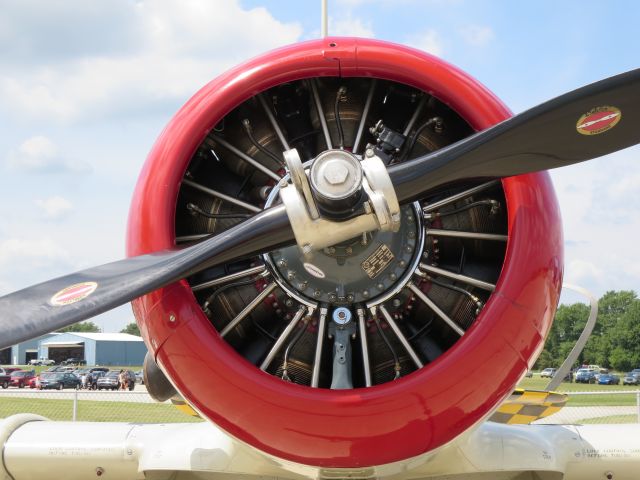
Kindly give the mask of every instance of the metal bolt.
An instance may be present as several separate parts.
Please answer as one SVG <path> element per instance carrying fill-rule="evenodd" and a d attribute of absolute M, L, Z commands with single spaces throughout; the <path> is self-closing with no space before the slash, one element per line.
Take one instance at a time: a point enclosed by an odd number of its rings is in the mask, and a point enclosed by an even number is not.
<path fill-rule="evenodd" d="M 334 293 L 330 293 L 329 295 L 329 299 L 332 303 L 333 302 L 337 300 L 337 295 Z"/>
<path fill-rule="evenodd" d="M 354 298 L 355 298 L 353 294 L 349 294 L 348 296 L 347 294 L 347 299 L 349 302 L 353 302 Z"/>
<path fill-rule="evenodd" d="M 292 307 L 293 305 L 293 300 L 289 298 L 285 300 L 285 305 L 288 307 Z"/>
<path fill-rule="evenodd" d="M 405 267 L 406 265 L 406 261 L 402 260 L 400 260 L 398 264 L 399 264 L 400 267 Z"/>
<path fill-rule="evenodd" d="M 398 278 L 397 277 L 395 273 L 391 273 L 389 276 L 389 278 L 393 281 L 394 281 Z"/>
<path fill-rule="evenodd" d="M 331 255 L 335 253 L 336 250 L 335 247 L 331 246 L 326 249 L 327 253 Z"/>
<path fill-rule="evenodd" d="M 379 290 L 383 290 L 384 289 L 384 285 L 383 283 L 379 283 L 378 282 L 377 287 Z"/>
<path fill-rule="evenodd" d="M 279 267 L 283 268 L 287 267 L 287 263 L 286 260 L 282 259 L 278 261 L 277 264 Z"/>
<path fill-rule="evenodd" d="M 101 467 L 97 467 L 96 470 L 96 474 L 98 477 L 103 475 L 104 471 L 105 470 Z"/>
<path fill-rule="evenodd" d="M 401 299 L 395 298 L 392 303 L 395 308 L 399 307 L 402 303 Z"/>
<path fill-rule="evenodd" d="M 280 187 L 283 188 L 287 187 L 288 183 L 287 181 L 283 179 L 283 180 L 280 181 Z"/>
<path fill-rule="evenodd" d="M 176 318 L 174 314 L 170 314 L 169 317 L 169 321 L 170 323 L 174 323 L 176 322 Z"/>
<path fill-rule="evenodd" d="M 362 294 L 364 298 L 368 298 L 370 294 L 368 290 L 364 290 L 362 293 Z"/>
<path fill-rule="evenodd" d="M 287 277 L 290 281 L 291 280 L 295 278 L 296 274 L 294 271 L 290 270 L 289 272 L 288 270 Z"/>
<path fill-rule="evenodd" d="M 406 252 L 408 253 L 412 253 L 413 249 L 411 246 L 407 246 L 405 249 Z"/>
<path fill-rule="evenodd" d="M 369 158 L 374 157 L 375 153 L 374 153 L 373 149 L 369 148 L 365 150 L 365 156 Z"/>
<path fill-rule="evenodd" d="M 347 179 L 349 175 L 349 170 L 342 162 L 338 161 L 334 161 L 332 162 L 328 162 L 323 170 L 323 174 L 324 178 L 329 184 L 334 185 L 339 185 L 344 183 Z"/>
<path fill-rule="evenodd" d="M 407 234 L 409 238 L 415 238 L 415 232 L 413 231 L 409 231 Z"/>
<path fill-rule="evenodd" d="M 298 285 L 298 289 L 300 290 L 302 290 L 306 289 L 307 285 L 307 283 L 308 282 L 304 281 L 299 284 Z"/>
<path fill-rule="evenodd" d="M 313 292 L 313 296 L 316 298 L 320 298 L 321 295 L 321 291 L 320 290 L 316 290 Z"/>

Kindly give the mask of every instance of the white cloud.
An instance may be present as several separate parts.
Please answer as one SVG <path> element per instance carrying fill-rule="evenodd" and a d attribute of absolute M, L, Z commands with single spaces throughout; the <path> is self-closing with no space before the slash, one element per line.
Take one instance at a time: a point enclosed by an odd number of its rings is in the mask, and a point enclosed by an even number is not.
<path fill-rule="evenodd" d="M 66 261 L 69 257 L 69 253 L 49 238 L 32 239 L 18 238 L 10 238 L 5 240 L 0 241 L 0 266 L 2 266 L 4 271 L 11 270 L 6 266 L 19 266 L 21 270 L 46 266 L 61 260 Z"/>
<path fill-rule="evenodd" d="M 459 32 L 466 43 L 471 46 L 476 47 L 483 47 L 490 43 L 495 37 L 494 31 L 489 26 L 473 25 L 468 25 L 459 29 Z"/>
<path fill-rule="evenodd" d="M 566 272 L 565 281 L 572 284 L 581 285 L 588 283 L 599 282 L 602 276 L 603 271 L 593 263 L 585 260 L 576 259 L 571 261 L 565 266 Z"/>
<path fill-rule="evenodd" d="M 85 173 L 91 170 L 90 166 L 86 162 L 67 159 L 60 155 L 58 147 L 48 138 L 44 136 L 35 136 L 26 140 L 16 149 L 9 152 L 7 163 L 10 168 L 18 170 L 41 173 L 64 173 L 68 172 L 79 173 Z"/>
<path fill-rule="evenodd" d="M 637 214 L 637 206 L 640 202 L 640 168 L 636 159 L 640 154 L 640 148 L 636 147 L 581 164 L 551 171 L 562 213 L 565 239 L 565 280 L 591 290 L 597 297 L 609 290 L 638 289 L 640 282 L 640 262 L 636 262 L 637 252 L 637 240 L 640 235 L 640 218 Z"/>
<path fill-rule="evenodd" d="M 56 220 L 65 217 L 73 208 L 73 204 L 65 198 L 60 196 L 53 196 L 43 200 L 36 200 L 35 202 L 47 219 Z"/>
<path fill-rule="evenodd" d="M 409 37 L 407 43 L 411 46 L 422 50 L 436 56 L 442 56 L 444 49 L 444 43 L 439 33 L 433 29 L 429 29 L 414 36 Z"/>
<path fill-rule="evenodd" d="M 334 17 L 329 17 L 328 26 L 328 33 L 332 36 L 350 36 L 372 38 L 375 36 L 372 26 L 370 22 L 364 22 L 358 18 L 353 18 L 350 14 L 345 17 L 340 17 L 337 19 Z"/>
<path fill-rule="evenodd" d="M 31 119 L 46 119 L 64 122 L 94 118 L 119 112 L 138 113 L 156 111 L 159 104 L 165 108 L 167 101 L 180 103 L 213 77 L 234 64 L 267 49 L 296 41 L 302 33 L 299 24 L 278 22 L 265 8 L 242 9 L 238 1 L 220 0 L 182 0 L 119 2 L 104 8 L 83 7 L 86 2 L 77 0 L 73 3 L 83 10 L 91 10 L 91 18 L 104 14 L 126 19 L 118 33 L 137 44 L 129 49 L 119 41 L 96 42 L 90 39 L 104 35 L 110 38 L 116 34 L 109 30 L 114 23 L 93 21 L 96 31 L 90 34 L 86 51 L 80 46 L 67 49 L 77 54 L 64 57 L 43 58 L 36 47 L 27 48 L 19 63 L 11 58 L 0 60 L 0 68 L 4 62 L 12 62 L 12 69 L 0 69 L 0 108 L 6 109 L 14 118 Z M 68 31 L 63 33 L 67 43 L 83 42 L 85 31 L 75 19 L 65 24 Z M 43 12 L 35 8 L 28 13 L 36 18 L 28 21 L 33 25 L 50 23 L 51 16 L 59 18 L 46 7 Z M 20 44 L 21 34 L 11 29 L 0 38 L 7 44 Z M 50 29 L 41 32 L 33 27 L 31 44 L 42 46 Z M 25 17 L 25 8 L 10 9 L 4 16 L 17 21 Z M 172 103 L 170 112 L 176 108 Z"/>

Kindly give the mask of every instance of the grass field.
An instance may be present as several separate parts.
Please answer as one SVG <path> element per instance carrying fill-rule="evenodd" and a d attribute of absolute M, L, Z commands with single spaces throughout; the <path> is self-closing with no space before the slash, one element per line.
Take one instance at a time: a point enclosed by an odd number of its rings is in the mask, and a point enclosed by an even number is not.
<path fill-rule="evenodd" d="M 569 394 L 569 399 L 566 406 L 632 406 L 637 404 L 636 393 L 631 393 L 640 390 L 640 386 L 607 385 L 589 384 L 562 382 L 556 391 Z M 545 390 L 550 379 L 542 378 L 535 374 L 532 378 L 525 378 L 518 384 L 518 388 L 537 390 Z M 599 392 L 603 395 L 571 395 L 571 392 Z M 623 394 L 607 395 L 612 391 L 630 391 L 629 394 Z"/>
<path fill-rule="evenodd" d="M 640 390 L 640 386 L 636 385 L 608 385 L 588 384 L 578 383 L 562 382 L 557 390 L 561 392 L 582 391 L 600 391 L 604 392 L 616 390 L 623 390 L 636 391 Z M 541 378 L 536 374 L 531 378 L 524 378 L 518 385 L 519 388 L 542 390 L 546 389 L 546 387 L 550 380 L 547 378 Z"/>
<path fill-rule="evenodd" d="M 580 420 L 575 423 L 582 424 L 618 424 L 637 423 L 638 419 L 637 415 L 612 415 L 614 416 L 609 416 L 594 418 L 589 418 Z"/>
<path fill-rule="evenodd" d="M 203 420 L 184 414 L 172 405 L 155 403 L 138 403 L 103 401 L 84 400 L 78 402 L 77 421 L 113 422 L 156 423 L 198 422 Z M 73 404 L 72 400 L 17 398 L 0 398 L 0 418 L 4 418 L 17 413 L 32 413 L 41 415 L 51 420 L 59 420 L 68 421 L 72 420 L 72 414 Z"/>

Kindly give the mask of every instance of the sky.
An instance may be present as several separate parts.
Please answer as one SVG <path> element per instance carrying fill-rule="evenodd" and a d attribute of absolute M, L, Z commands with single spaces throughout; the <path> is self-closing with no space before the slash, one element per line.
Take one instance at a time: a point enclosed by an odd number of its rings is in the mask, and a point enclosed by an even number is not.
<path fill-rule="evenodd" d="M 141 166 L 156 137 L 179 107 L 209 80 L 242 61 L 276 47 L 320 36 L 320 1 L 196 0 L 112 0 L 104 3 L 79 0 L 0 0 L 0 295 L 80 269 L 122 258 L 129 203 Z M 639 1 L 544 1 L 530 2 L 467 0 L 329 0 L 329 34 L 369 37 L 401 43 L 428 51 L 458 66 L 482 82 L 517 113 L 570 90 L 640 66 L 637 32 L 640 16 Z M 636 257 L 640 231 L 640 148 L 636 147 L 587 163 L 553 171 L 552 175 L 563 215 L 565 238 L 565 281 L 583 286 L 598 296 L 609 290 L 640 290 L 640 263 Z M 105 331 L 118 331 L 134 319 L 127 305 L 93 319 Z M 579 301 L 579 297 L 565 296 L 564 301 Z"/>

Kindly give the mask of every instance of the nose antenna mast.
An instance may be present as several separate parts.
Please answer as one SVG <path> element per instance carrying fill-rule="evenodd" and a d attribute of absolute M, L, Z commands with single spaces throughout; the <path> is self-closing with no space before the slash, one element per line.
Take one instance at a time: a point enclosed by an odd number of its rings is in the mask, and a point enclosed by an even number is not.
<path fill-rule="evenodd" d="M 328 36 L 328 0 L 321 0 L 321 37 L 324 38 Z"/>

